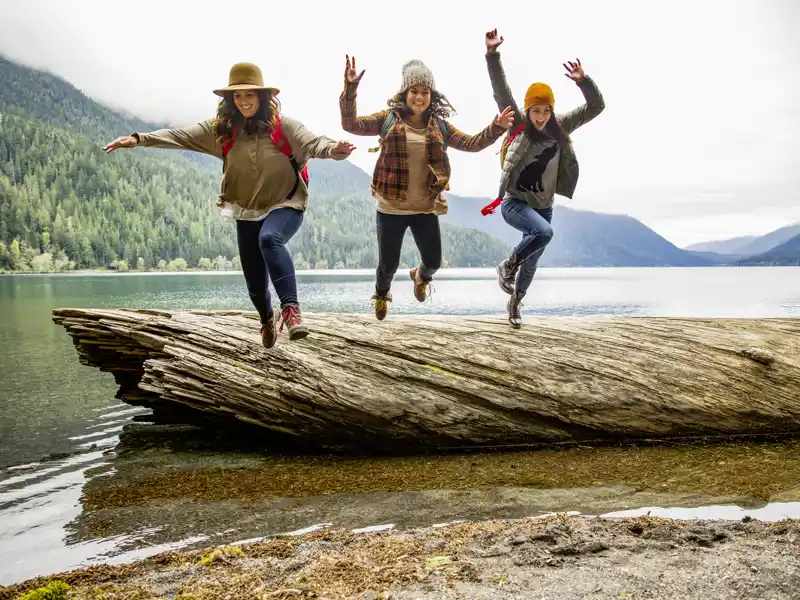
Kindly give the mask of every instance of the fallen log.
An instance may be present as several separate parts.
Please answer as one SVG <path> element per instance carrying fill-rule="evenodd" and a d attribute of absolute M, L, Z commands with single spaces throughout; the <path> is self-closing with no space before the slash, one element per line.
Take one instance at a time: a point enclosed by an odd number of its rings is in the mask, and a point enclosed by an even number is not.
<path fill-rule="evenodd" d="M 262 348 L 255 314 L 244 311 L 100 309 L 55 309 L 53 319 L 70 333 L 83 363 L 113 373 L 120 388 L 118 397 L 129 404 L 162 408 L 175 407 L 247 422 L 314 444 L 353 449 L 501 446 L 623 439 L 627 440 L 795 432 L 800 431 L 800 319 L 600 318 L 527 318 L 525 328 L 513 331 L 505 322 L 495 318 L 395 317 L 380 323 L 369 315 L 308 314 L 310 337 L 293 343 L 283 333 L 272 350 Z"/>

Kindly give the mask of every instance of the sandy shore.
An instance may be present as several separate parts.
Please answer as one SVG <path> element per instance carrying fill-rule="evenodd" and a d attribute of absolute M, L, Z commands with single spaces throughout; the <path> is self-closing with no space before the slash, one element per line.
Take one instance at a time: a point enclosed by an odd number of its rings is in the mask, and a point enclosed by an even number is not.
<path fill-rule="evenodd" d="M 744 598 L 797 599 L 800 587 L 800 521 L 765 523 L 746 519 L 742 522 L 702 521 L 674 521 L 657 518 L 607 519 L 560 516 L 456 524 L 403 531 L 368 533 L 324 530 L 298 536 L 286 536 L 214 549 L 166 553 L 124 566 L 98 566 L 0 588 L 0 600 L 14 600 L 20 593 L 60 580 L 71 586 L 70 598 L 116 599 L 251 600 L 258 598 L 376 599 L 476 599 L 556 598 L 563 599 L 627 598 L 738 599 Z"/>

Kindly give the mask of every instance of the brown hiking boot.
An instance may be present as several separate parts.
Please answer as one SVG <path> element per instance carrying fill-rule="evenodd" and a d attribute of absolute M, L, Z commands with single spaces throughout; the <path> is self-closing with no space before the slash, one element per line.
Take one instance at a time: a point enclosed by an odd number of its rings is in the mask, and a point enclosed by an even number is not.
<path fill-rule="evenodd" d="M 261 331 L 262 345 L 268 349 L 273 347 L 277 340 L 277 332 L 274 314 L 274 312 L 270 312 L 267 322 L 261 324 Z"/>
<path fill-rule="evenodd" d="M 515 280 L 519 267 L 521 263 L 516 253 L 512 250 L 508 258 L 497 266 L 498 282 L 502 290 L 506 293 L 510 295 L 514 293 L 515 284 Z"/>
<path fill-rule="evenodd" d="M 305 338 L 310 332 L 303 323 L 299 306 L 294 304 L 291 304 L 284 307 L 282 311 L 282 319 L 280 329 L 282 331 L 285 325 L 288 330 L 290 340 L 294 341 Z"/>
<path fill-rule="evenodd" d="M 430 281 L 425 281 L 420 278 L 418 268 L 412 268 L 409 273 L 410 277 L 414 283 L 414 297 L 420 302 L 424 302 L 429 297 L 433 290 Z"/>
<path fill-rule="evenodd" d="M 373 295 L 371 299 L 376 318 L 381 321 L 384 320 L 388 312 L 388 303 L 392 301 L 391 293 L 387 293 L 384 295 L 379 295 L 377 294 Z"/>
<path fill-rule="evenodd" d="M 509 299 L 507 304 L 508 318 L 511 327 L 517 329 L 522 327 L 522 318 L 520 308 L 522 305 L 522 299 L 525 295 L 514 292 Z"/>

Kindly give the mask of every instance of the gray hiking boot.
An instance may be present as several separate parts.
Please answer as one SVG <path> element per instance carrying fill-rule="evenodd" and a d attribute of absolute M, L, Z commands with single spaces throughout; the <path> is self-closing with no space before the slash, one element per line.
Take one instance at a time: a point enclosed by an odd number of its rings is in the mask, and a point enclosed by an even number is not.
<path fill-rule="evenodd" d="M 519 329 L 522 325 L 522 317 L 520 309 L 524 295 L 514 292 L 509 299 L 507 304 L 508 318 L 510 324 L 512 328 Z"/>

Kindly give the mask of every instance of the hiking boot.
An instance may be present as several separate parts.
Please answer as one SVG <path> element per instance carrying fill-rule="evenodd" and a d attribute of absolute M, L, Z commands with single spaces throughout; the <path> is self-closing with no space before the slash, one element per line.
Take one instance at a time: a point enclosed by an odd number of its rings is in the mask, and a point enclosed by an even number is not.
<path fill-rule="evenodd" d="M 270 312 L 267 322 L 261 324 L 261 331 L 262 345 L 268 349 L 273 347 L 277 340 L 277 332 L 274 314 L 274 312 Z"/>
<path fill-rule="evenodd" d="M 508 258 L 497 266 L 498 279 L 499 285 L 504 292 L 510 295 L 514 293 L 516 275 L 521 263 L 519 260 L 518 255 L 512 250 Z"/>
<path fill-rule="evenodd" d="M 381 321 L 384 320 L 388 312 L 388 303 L 392 301 L 391 293 L 388 292 L 384 295 L 374 294 L 371 299 L 376 318 Z"/>
<path fill-rule="evenodd" d="M 429 281 L 422 280 L 419 276 L 419 268 L 412 268 L 409 273 L 410 277 L 414 283 L 414 297 L 420 302 L 424 302 L 432 292 L 432 287 Z"/>
<path fill-rule="evenodd" d="M 513 292 L 507 304 L 508 318 L 510 324 L 512 328 L 519 329 L 522 325 L 522 318 L 520 308 L 522 305 L 522 299 L 525 295 Z"/>
<path fill-rule="evenodd" d="M 299 306 L 295 304 L 289 304 L 282 309 L 282 320 L 280 328 L 281 332 L 286 325 L 288 331 L 290 340 L 294 341 L 305 338 L 310 332 L 303 323 L 300 312 Z"/>

